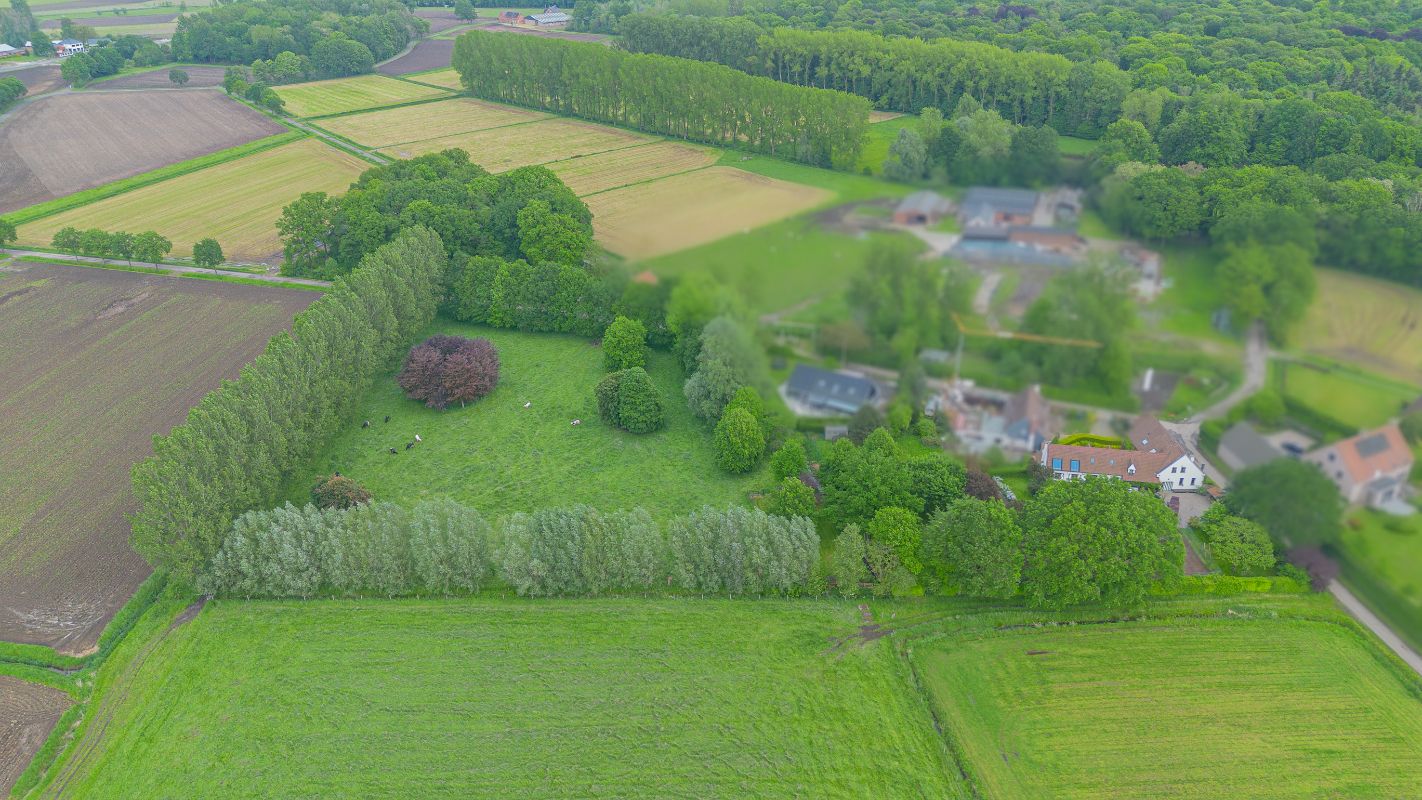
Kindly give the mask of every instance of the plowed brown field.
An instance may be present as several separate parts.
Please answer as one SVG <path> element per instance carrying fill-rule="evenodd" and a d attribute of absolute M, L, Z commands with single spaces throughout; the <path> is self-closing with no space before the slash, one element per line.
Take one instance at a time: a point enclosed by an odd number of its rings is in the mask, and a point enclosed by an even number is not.
<path fill-rule="evenodd" d="M 0 273 L 0 406 L 0 460 L 5 478 L 0 484 L 0 640 L 48 645 L 69 653 L 82 653 L 93 645 L 103 625 L 150 571 L 129 546 L 130 466 L 150 453 L 152 437 L 182 421 L 191 405 L 263 350 L 270 336 L 289 325 L 292 316 L 317 298 L 314 292 L 211 282 L 87 268 L 18 262 Z"/>
<path fill-rule="evenodd" d="M 56 689 L 29 683 L 12 677 L 0 675 L 0 795 L 6 794 L 42 744 L 59 717 L 70 704 L 69 697 Z"/>

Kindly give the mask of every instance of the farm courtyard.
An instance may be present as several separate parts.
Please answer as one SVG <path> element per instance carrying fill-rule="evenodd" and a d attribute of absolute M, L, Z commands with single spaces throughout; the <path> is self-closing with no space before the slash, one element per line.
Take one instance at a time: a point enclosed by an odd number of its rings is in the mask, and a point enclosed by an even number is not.
<path fill-rule="evenodd" d="M 424 335 L 437 333 L 489 338 L 499 351 L 502 378 L 492 394 L 467 407 L 436 411 L 405 397 L 392 376 L 378 380 L 347 427 L 316 461 L 315 468 L 294 478 L 289 499 L 303 504 L 316 478 L 338 471 L 363 483 L 377 499 L 409 505 L 429 497 L 449 496 L 492 516 L 549 506 L 586 504 L 609 510 L 642 506 L 659 519 L 709 506 L 745 503 L 747 493 L 764 482 L 760 472 L 732 477 L 715 466 L 709 427 L 692 416 L 682 398 L 682 376 L 671 355 L 652 352 L 649 370 L 667 405 L 667 421 L 662 430 L 646 435 L 628 434 L 599 420 L 592 389 L 603 375 L 601 350 L 579 337 L 515 332 L 440 321 Z M 418 433 L 424 441 L 408 451 L 403 448 Z"/>
<path fill-rule="evenodd" d="M 269 337 L 288 325 L 293 315 L 317 299 L 317 293 L 17 261 L 0 273 L 0 440 L 3 444 L 5 480 L 0 483 L 0 641 L 44 644 L 72 654 L 90 649 L 106 622 L 150 571 L 129 546 L 126 514 L 131 508 L 129 467 L 149 453 L 152 436 L 182 421 L 195 402 L 263 350 Z"/>

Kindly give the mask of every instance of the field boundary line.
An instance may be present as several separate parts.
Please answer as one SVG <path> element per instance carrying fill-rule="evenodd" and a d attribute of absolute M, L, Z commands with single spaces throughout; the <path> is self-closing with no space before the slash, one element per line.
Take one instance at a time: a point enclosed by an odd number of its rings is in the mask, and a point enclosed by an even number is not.
<path fill-rule="evenodd" d="M 292 118 L 309 122 L 379 111 L 389 110 L 421 105 L 447 100 L 459 94 L 445 87 L 436 87 L 425 84 L 417 84 L 413 82 L 407 82 L 416 85 L 429 88 L 435 88 L 447 93 L 447 96 L 424 98 L 385 105 L 302 117 L 292 115 Z M 396 80 L 400 79 L 392 76 L 381 76 Z"/>
<path fill-rule="evenodd" d="M 145 262 L 123 263 L 104 262 L 97 258 L 70 254 L 55 254 L 16 250 L 0 250 L 11 254 L 27 262 L 100 269 L 183 278 L 188 278 L 260 286 L 278 286 L 308 290 L 324 291 L 332 286 L 330 282 L 288 276 L 259 274 Z"/>
<path fill-rule="evenodd" d="M 629 183 L 592 192 L 583 195 L 579 195 L 580 199 L 649 184 L 668 179 L 710 169 L 718 165 L 713 163 L 706 165 Z"/>
<path fill-rule="evenodd" d="M 970 769 L 962 747 L 955 736 L 943 722 L 925 688 L 912 657 L 910 649 L 904 640 L 896 638 L 893 642 L 895 657 L 906 670 L 912 693 L 929 717 L 940 741 L 944 744 L 948 759 L 952 762 L 964 784 L 975 800 L 981 800 L 984 796 L 976 776 Z"/>
<path fill-rule="evenodd" d="M 436 139 L 479 133 L 513 127 L 524 126 L 559 118 L 555 116 L 548 116 L 543 118 L 530 120 L 524 120 L 496 125 L 485 128 L 479 128 L 443 134 L 435 136 L 398 142 L 380 146 L 378 150 L 429 141 Z"/>
<path fill-rule="evenodd" d="M 163 167 L 96 187 L 30 206 L 3 216 L 6 220 L 19 226 L 169 180 L 292 143 L 308 136 L 308 132 L 297 130 L 288 131 Z"/>

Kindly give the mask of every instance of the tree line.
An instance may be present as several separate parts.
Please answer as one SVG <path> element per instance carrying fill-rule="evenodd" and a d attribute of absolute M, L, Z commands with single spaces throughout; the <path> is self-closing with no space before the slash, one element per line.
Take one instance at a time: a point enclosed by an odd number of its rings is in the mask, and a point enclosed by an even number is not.
<path fill-rule="evenodd" d="M 343 0 L 249 0 L 218 5 L 179 17 L 171 44 L 174 60 L 182 62 L 249 64 L 260 59 L 276 59 L 283 51 L 310 58 L 311 70 L 322 78 L 371 72 L 374 62 L 393 57 L 415 39 L 428 32 L 428 23 L 414 15 L 405 4 L 391 0 L 377 0 L 356 4 Z"/>
<path fill-rule="evenodd" d="M 171 571 L 175 578 L 191 580 L 223 544 L 235 518 L 252 509 L 275 506 L 287 477 L 324 444 L 349 414 L 365 389 L 394 363 L 417 333 L 432 321 L 437 307 L 446 259 L 445 249 L 435 233 L 416 226 L 364 257 L 361 265 L 294 320 L 291 331 L 274 336 L 263 353 L 244 368 L 237 379 L 206 395 L 189 413 L 185 423 L 154 439 L 154 454 L 133 467 L 133 489 L 139 505 L 132 518 L 132 545 L 151 565 Z"/>
<path fill-rule="evenodd" d="M 5 111 L 27 93 L 27 88 L 19 79 L 12 77 L 0 78 L 0 112 Z"/>
<path fill-rule="evenodd" d="M 392 503 L 365 503 L 345 508 L 285 507 L 249 512 L 237 518 L 198 584 L 203 591 L 226 597 L 271 597 L 452 595 L 474 593 L 496 581 L 525 596 L 585 596 L 672 591 L 719 596 L 796 594 L 810 590 L 818 576 L 819 538 L 808 519 L 776 517 L 748 508 L 705 509 L 659 524 L 643 509 L 604 512 L 584 505 L 516 513 L 493 525 L 475 510 L 447 498 L 422 501 L 409 510 Z"/>
<path fill-rule="evenodd" d="M 822 166 L 852 166 L 858 154 L 868 118 L 869 104 L 861 98 L 840 91 L 792 86 L 715 64 L 665 56 L 630 53 L 596 44 L 475 32 L 462 35 L 457 42 L 452 62 L 466 87 L 477 96 L 628 127 L 687 140 L 729 146 Z"/>

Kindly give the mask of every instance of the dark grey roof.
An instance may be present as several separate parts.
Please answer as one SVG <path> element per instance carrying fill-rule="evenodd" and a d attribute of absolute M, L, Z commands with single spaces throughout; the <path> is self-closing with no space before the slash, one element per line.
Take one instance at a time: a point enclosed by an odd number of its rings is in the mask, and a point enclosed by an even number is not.
<path fill-rule="evenodd" d="M 1370 458 L 1386 451 L 1390 448 L 1390 444 L 1386 436 L 1381 433 L 1376 433 L 1356 442 L 1355 447 L 1360 456 L 1364 458 Z"/>
<path fill-rule="evenodd" d="M 786 385 L 786 393 L 810 405 L 852 413 L 873 399 L 878 394 L 878 386 L 872 381 L 861 377 L 830 371 L 804 364 L 797 364 Z"/>
<path fill-rule="evenodd" d="M 916 212 L 926 214 L 932 214 L 941 213 L 945 208 L 945 199 L 935 192 L 924 190 L 913 193 L 903 199 L 897 207 L 897 212 Z"/>
<path fill-rule="evenodd" d="M 964 215 L 970 218 L 979 216 L 980 212 L 997 213 L 997 212 L 1030 215 L 1036 208 L 1038 193 L 1031 190 L 988 187 L 972 187 L 967 191 L 961 204 Z"/>
<path fill-rule="evenodd" d="M 1285 456 L 1282 451 L 1266 439 L 1248 422 L 1239 422 L 1227 430 L 1221 438 L 1219 449 L 1230 453 L 1242 468 L 1260 465 Z"/>

